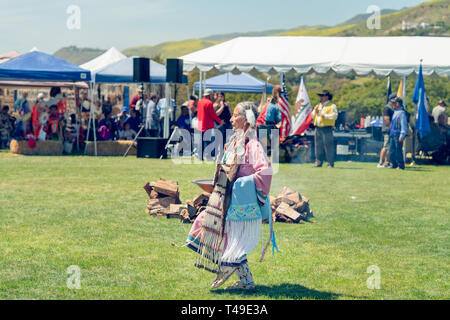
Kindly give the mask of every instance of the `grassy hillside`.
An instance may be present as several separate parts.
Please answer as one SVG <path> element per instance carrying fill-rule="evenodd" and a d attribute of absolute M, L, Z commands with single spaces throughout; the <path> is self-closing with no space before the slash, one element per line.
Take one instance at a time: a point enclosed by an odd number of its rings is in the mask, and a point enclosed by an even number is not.
<path fill-rule="evenodd" d="M 346 21 L 342 23 L 337 25 L 337 26 L 341 26 L 355 24 L 359 24 L 364 22 L 372 15 L 370 14 L 364 13 L 366 14 L 359 14 Z M 399 11 L 400 10 L 386 9 L 382 9 L 380 13 L 382 15 L 384 15 L 391 14 L 391 13 Z M 402 10 L 406 9 L 404 8 L 405 9 L 400 9 Z"/>
<path fill-rule="evenodd" d="M 421 4 L 414 7 L 386 15 L 381 16 L 381 29 L 377 30 L 376 29 L 372 30 L 368 29 L 365 22 L 356 25 L 351 28 L 337 32 L 335 36 L 389 36 L 420 35 L 444 35 L 449 36 L 450 32 L 449 28 L 450 22 L 450 0 L 433 0 Z M 411 23 L 420 23 L 425 22 L 431 24 L 441 25 L 441 28 L 437 29 L 430 27 L 425 29 L 421 29 L 406 31 L 402 31 L 402 22 L 404 21 Z"/>
<path fill-rule="evenodd" d="M 340 32 L 343 32 L 354 27 L 354 25 L 344 25 L 346 26 L 328 27 L 321 26 L 305 27 L 300 27 L 291 29 L 281 33 L 275 34 L 277 36 L 332 36 Z"/>
<path fill-rule="evenodd" d="M 196 39 L 190 39 L 186 40 L 165 42 L 154 46 L 138 46 L 125 49 L 123 53 L 128 56 L 140 56 L 147 57 L 160 56 L 166 58 L 174 58 L 199 50 L 215 45 L 220 42 L 206 40 Z"/>
<path fill-rule="evenodd" d="M 375 30 L 367 29 L 366 19 L 371 15 L 359 15 L 347 21 L 346 25 L 339 25 L 332 27 L 317 26 L 309 27 L 298 27 L 276 34 L 280 36 L 394 36 L 417 35 L 450 35 L 450 0 L 432 0 L 413 7 L 383 15 L 383 12 L 390 12 L 382 10 L 381 23 L 381 29 Z M 402 22 L 405 21 L 411 23 L 420 23 L 425 22 L 429 24 L 438 25 L 438 27 L 431 26 L 425 29 L 421 28 L 414 30 L 402 31 Z"/>
<path fill-rule="evenodd" d="M 68 61 L 74 64 L 79 65 L 89 61 L 104 53 L 106 50 L 102 49 L 86 48 L 79 48 L 75 46 L 70 46 L 66 47 L 60 49 L 54 53 L 54 57 L 55 56 Z"/>

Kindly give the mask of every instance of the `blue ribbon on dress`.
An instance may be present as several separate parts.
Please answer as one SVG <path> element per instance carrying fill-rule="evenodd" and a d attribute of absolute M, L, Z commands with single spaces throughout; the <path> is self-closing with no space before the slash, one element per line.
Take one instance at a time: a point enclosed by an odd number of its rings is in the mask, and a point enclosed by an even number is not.
<path fill-rule="evenodd" d="M 280 252 L 276 243 L 275 236 L 275 234 L 273 230 L 272 231 L 272 238 L 271 236 L 272 242 L 272 247 L 273 255 L 274 257 L 275 250 L 278 252 Z"/>

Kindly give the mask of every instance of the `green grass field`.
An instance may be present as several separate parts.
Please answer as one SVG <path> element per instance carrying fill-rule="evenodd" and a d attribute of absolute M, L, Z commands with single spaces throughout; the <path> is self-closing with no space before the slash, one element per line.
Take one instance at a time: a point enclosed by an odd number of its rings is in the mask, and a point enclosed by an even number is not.
<path fill-rule="evenodd" d="M 282 164 L 273 179 L 271 194 L 276 195 L 285 184 L 310 198 L 310 206 L 315 216 L 312 222 L 295 225 L 276 223 L 275 230 L 280 253 L 268 254 L 262 264 L 258 263 L 260 245 L 250 254 L 249 261 L 257 287 L 254 292 L 209 291 L 214 275 L 193 267 L 195 255 L 190 250 L 171 246 L 172 242 L 182 245 L 191 225 L 181 224 L 178 220 L 152 217 L 145 214 L 147 195 L 143 189 L 144 183 L 162 177 L 179 181 L 182 201 L 190 199 L 201 191 L 189 180 L 211 177 L 214 171 L 212 164 L 175 165 L 172 161 L 113 157 L 41 157 L 19 156 L 1 152 L 0 157 L 0 299 L 449 299 L 450 167 L 418 166 L 403 171 L 376 168 L 376 163 L 338 162 L 335 169 L 314 168 L 310 165 Z M 66 283 L 68 278 L 67 267 L 77 265 L 81 270 L 81 289 L 69 289 Z M 372 264 L 380 268 L 380 289 L 368 289 L 366 281 L 371 275 L 366 271 Z M 266 224 L 264 228 L 266 239 L 268 228 Z"/>

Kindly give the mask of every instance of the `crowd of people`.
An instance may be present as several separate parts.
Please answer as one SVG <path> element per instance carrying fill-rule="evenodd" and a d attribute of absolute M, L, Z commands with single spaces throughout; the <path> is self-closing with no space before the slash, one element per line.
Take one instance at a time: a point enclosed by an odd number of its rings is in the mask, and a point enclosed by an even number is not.
<path fill-rule="evenodd" d="M 384 138 L 383 145 L 380 154 L 378 168 L 390 168 L 402 170 L 405 168 L 404 154 L 403 150 L 404 146 L 404 142 L 408 133 L 410 118 L 409 114 L 404 107 L 403 100 L 395 94 L 391 94 L 388 98 L 388 102 L 385 106 L 382 113 L 383 117 L 382 133 Z M 444 146 L 448 147 L 450 141 L 448 134 L 450 128 L 448 124 L 448 118 L 446 110 L 446 101 L 440 100 L 437 106 L 428 110 L 429 121 L 432 128 L 435 128 L 439 135 L 443 137 L 445 141 Z M 427 97 L 427 105 L 429 105 L 429 100 Z"/>
<path fill-rule="evenodd" d="M 45 100 L 46 94 L 42 92 L 38 94 L 36 99 L 29 99 L 26 90 L 16 101 L 13 109 L 8 105 L 3 105 L 0 116 L 0 148 L 9 148 L 11 139 L 22 140 L 28 140 L 30 147 L 34 147 L 37 140 L 47 140 L 60 141 L 64 143 L 64 149 L 65 153 L 71 153 L 75 145 L 81 149 L 86 140 L 94 141 L 94 133 L 97 140 L 131 140 L 136 137 L 141 121 L 141 114 L 136 108 L 122 107 L 121 113 L 114 115 L 109 99 L 94 102 L 95 107 L 94 115 L 95 133 L 92 126 L 89 125 L 91 102 L 86 91 L 82 92 L 80 96 L 76 98 L 76 108 L 69 114 L 67 106 L 67 99 L 59 87 L 51 87 L 49 94 L 49 98 Z"/>
<path fill-rule="evenodd" d="M 44 93 L 40 93 L 34 101 L 30 100 L 26 91 L 16 101 L 13 108 L 7 105 L 3 106 L 0 113 L 0 148 L 8 148 L 11 139 L 24 140 L 51 140 L 64 142 L 64 152 L 71 153 L 74 145 L 81 146 L 88 140 L 93 141 L 95 136 L 98 141 L 119 140 L 133 140 L 139 135 L 143 137 L 164 137 L 165 116 L 169 117 L 168 104 L 156 94 L 144 92 L 144 87 L 139 87 L 128 106 L 123 106 L 120 113 L 114 114 L 111 102 L 108 98 L 94 101 L 94 117 L 95 131 L 89 123 L 91 102 L 87 92 L 83 92 L 76 100 L 77 107 L 74 113 L 67 113 L 66 98 L 59 87 L 51 87 L 47 101 Z M 203 158 L 202 152 L 195 152 L 204 150 L 220 136 L 223 140 L 219 145 L 224 146 L 227 138 L 227 130 L 231 129 L 231 119 L 233 111 L 223 92 L 215 92 L 206 88 L 200 100 L 193 94 L 180 108 L 180 115 L 175 119 L 172 115 L 168 121 L 170 133 L 176 127 L 187 130 L 193 134 L 197 133 L 201 138 L 201 145 L 193 145 L 194 152 Z M 382 111 L 383 119 L 382 132 L 384 139 L 379 159 L 378 168 L 386 167 L 404 169 L 403 143 L 408 133 L 409 114 L 405 111 L 403 101 L 393 93 Z M 312 110 L 312 127 L 315 128 L 314 141 L 316 161 L 314 167 L 321 167 L 326 159 L 329 168 L 334 168 L 335 148 L 333 133 L 338 114 L 337 106 L 332 103 L 333 96 L 327 89 L 318 94 L 320 101 Z M 260 104 L 255 128 L 278 129 L 282 120 L 282 116 L 279 105 L 281 87 L 277 85 L 264 105 Z M 429 111 L 430 123 L 438 128 L 441 134 L 448 134 L 449 129 L 445 101 L 439 101 L 438 105 Z M 173 115 L 177 115 L 177 108 L 173 100 L 171 106 Z M 220 134 L 211 134 L 211 129 L 218 130 Z"/>

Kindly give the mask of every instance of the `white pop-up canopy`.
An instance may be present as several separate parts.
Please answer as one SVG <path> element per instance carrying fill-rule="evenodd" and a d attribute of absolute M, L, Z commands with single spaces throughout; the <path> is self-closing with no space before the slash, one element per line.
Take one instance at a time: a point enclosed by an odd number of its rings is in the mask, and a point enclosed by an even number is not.
<path fill-rule="evenodd" d="M 313 70 L 319 73 L 326 73 L 331 69 L 338 73 L 346 73 L 353 71 L 360 75 L 365 75 L 372 72 L 381 76 L 385 76 L 393 72 L 404 77 L 418 71 L 420 61 L 423 60 L 423 73 L 428 76 L 434 72 L 439 75 L 450 75 L 450 37 L 444 37 L 239 37 L 211 47 L 180 57 L 183 61 L 184 71 L 191 71 L 196 67 L 201 71 L 208 71 L 213 68 L 223 71 L 230 71 L 236 68 L 242 71 L 248 71 L 254 68 L 259 71 L 267 72 L 272 68 L 279 72 L 287 72 L 293 69 L 300 73 L 306 73 Z"/>
<path fill-rule="evenodd" d="M 114 47 L 112 47 L 104 53 L 97 57 L 81 65 L 80 66 L 80 67 L 91 71 L 92 75 L 92 78 L 95 79 L 94 75 L 100 70 L 106 67 L 107 66 L 127 58 L 127 57 Z"/>

